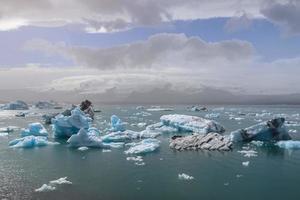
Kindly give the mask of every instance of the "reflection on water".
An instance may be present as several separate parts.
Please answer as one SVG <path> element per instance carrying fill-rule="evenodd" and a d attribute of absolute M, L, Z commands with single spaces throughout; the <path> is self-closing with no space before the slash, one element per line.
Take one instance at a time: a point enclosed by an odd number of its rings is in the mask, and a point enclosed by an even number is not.
<path fill-rule="evenodd" d="M 245 144 L 235 145 L 235 149 L 229 152 L 187 151 L 180 152 L 169 149 L 169 141 L 170 135 L 165 135 L 158 138 L 161 142 L 161 148 L 156 152 L 146 155 L 142 158 L 147 165 L 139 166 L 126 160 L 124 149 L 114 149 L 110 152 L 104 152 L 98 149 L 91 149 L 82 152 L 68 147 L 64 140 L 57 140 L 61 145 L 30 149 L 12 149 L 8 147 L 8 142 L 18 136 L 18 131 L 5 136 L 0 136 L 0 197 L 10 199 L 145 199 L 262 199 L 297 199 L 300 194 L 298 187 L 299 179 L 300 151 L 291 151 L 285 150 L 271 144 L 265 144 L 261 146 L 253 144 Z M 174 106 L 174 111 L 162 111 L 150 112 L 143 110 L 136 110 L 134 106 L 99 106 L 103 112 L 97 113 L 94 125 L 104 132 L 109 126 L 109 119 L 112 114 L 116 114 L 128 123 L 126 128 L 139 131 L 145 128 L 134 125 L 140 122 L 144 122 L 148 125 L 159 121 L 159 117 L 164 114 L 174 113 L 204 116 L 209 113 L 220 113 L 220 116 L 214 119 L 226 127 L 226 134 L 233 130 L 246 127 L 257 123 L 257 121 L 270 119 L 275 116 L 284 116 L 289 124 L 288 128 L 296 135 L 300 129 L 300 121 L 299 116 L 300 108 L 293 106 L 223 106 L 209 107 L 209 111 L 192 112 L 187 110 L 185 106 Z M 10 126 L 26 127 L 29 122 L 41 121 L 42 113 L 55 112 L 50 110 L 30 110 L 26 118 L 15 118 L 16 111 L 0 111 L 0 127 Z M 54 191 L 43 193 L 35 193 L 35 189 L 48 182 L 65 176 L 74 183 L 70 185 L 63 185 Z M 187 173 L 196 179 L 189 181 L 183 181 L 178 179 L 179 173 Z M 247 157 L 237 151 L 241 150 L 253 150 L 257 152 L 257 156 Z M 248 166 L 241 165 L 245 161 L 250 161 Z M 48 125 L 47 130 L 51 129 Z"/>

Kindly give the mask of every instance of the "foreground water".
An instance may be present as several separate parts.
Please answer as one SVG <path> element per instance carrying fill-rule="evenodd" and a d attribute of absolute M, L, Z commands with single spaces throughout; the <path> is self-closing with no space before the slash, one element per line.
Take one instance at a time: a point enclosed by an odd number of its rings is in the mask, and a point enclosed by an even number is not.
<path fill-rule="evenodd" d="M 31 149 L 16 149 L 8 147 L 8 142 L 13 139 L 19 137 L 19 132 L 15 131 L 7 136 L 0 136 L 0 199 L 120 199 L 124 200 L 141 199 L 249 199 L 299 199 L 300 194 L 299 187 L 300 176 L 299 172 L 300 156 L 300 151 L 283 150 L 273 145 L 258 146 L 253 144 L 235 145 L 233 150 L 229 152 L 189 151 L 176 152 L 170 149 L 169 144 L 170 135 L 164 135 L 157 138 L 162 142 L 159 150 L 143 156 L 145 165 L 139 166 L 132 161 L 126 161 L 128 155 L 124 154 L 124 149 L 114 149 L 110 152 L 104 152 L 100 149 L 90 149 L 86 151 L 80 151 L 69 147 L 64 140 L 56 140 L 61 144 Z M 137 110 L 135 106 L 99 106 L 103 112 L 96 114 L 94 125 L 102 130 L 106 130 L 111 115 L 115 114 L 128 123 L 127 128 L 138 131 L 145 129 L 134 125 L 143 122 L 148 125 L 159 121 L 161 115 L 174 113 L 200 116 L 204 117 L 207 113 L 220 113 L 219 117 L 214 119 L 226 127 L 226 134 L 233 130 L 246 127 L 257 123 L 261 120 L 268 120 L 275 116 L 282 116 L 287 118 L 289 130 L 296 136 L 300 129 L 300 107 L 296 106 L 210 106 L 208 111 L 192 112 L 187 110 L 185 106 L 174 106 L 174 111 L 147 111 Z M 30 114 L 24 118 L 15 118 L 16 111 L 0 111 L 0 127 L 10 126 L 27 127 L 27 123 L 40 121 L 43 113 L 55 112 L 51 110 L 30 110 Z M 48 182 L 66 176 L 74 184 L 70 185 L 60 185 L 55 191 L 36 193 L 35 189 Z M 247 158 L 237 151 L 248 149 L 257 151 L 257 156 Z M 177 175 L 183 173 L 194 176 L 193 180 L 180 180 Z M 241 163 L 249 161 L 248 167 Z M 47 127 L 50 132 L 51 128 Z"/>

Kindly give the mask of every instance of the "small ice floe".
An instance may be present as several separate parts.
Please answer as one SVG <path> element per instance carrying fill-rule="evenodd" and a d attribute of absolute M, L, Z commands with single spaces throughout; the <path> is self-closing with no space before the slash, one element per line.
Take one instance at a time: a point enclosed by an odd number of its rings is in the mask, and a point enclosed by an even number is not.
<path fill-rule="evenodd" d="M 228 137 L 220 135 L 221 134 L 215 133 L 209 133 L 205 135 L 197 135 L 199 134 L 184 136 L 185 137 L 178 136 L 173 137 L 171 141 L 169 147 L 178 150 L 198 150 L 196 149 L 210 150 L 229 151 L 232 147 L 232 143 L 229 139 Z"/>
<path fill-rule="evenodd" d="M 240 150 L 242 151 L 237 151 L 242 154 L 243 154 L 244 157 L 256 157 L 257 156 L 257 152 L 254 150 Z"/>
<path fill-rule="evenodd" d="M 300 149 L 300 141 L 288 140 L 286 141 L 280 141 L 275 144 L 281 148 L 294 150 L 299 149 Z"/>
<path fill-rule="evenodd" d="M 72 182 L 67 180 L 67 177 L 61 177 L 63 178 L 58 178 L 60 179 L 50 181 L 49 184 L 43 184 L 40 188 L 36 189 L 35 188 L 35 192 L 45 192 L 52 191 L 56 190 L 56 186 L 58 185 L 67 184 L 72 184 Z"/>
<path fill-rule="evenodd" d="M 85 151 L 89 149 L 88 147 L 84 146 L 80 147 L 77 149 L 80 151 Z"/>
<path fill-rule="evenodd" d="M 246 167 L 248 167 L 250 162 L 251 161 L 244 161 L 246 162 L 242 162 L 242 165 Z"/>
<path fill-rule="evenodd" d="M 14 101 L 6 104 L 1 108 L 4 110 L 28 110 L 29 108 L 29 107 L 24 101 L 18 100 L 16 101 Z"/>
<path fill-rule="evenodd" d="M 67 180 L 67 177 L 63 177 L 59 178 L 60 179 L 50 181 L 49 183 L 55 185 L 68 184 L 72 184 L 72 182 Z"/>
<path fill-rule="evenodd" d="M 153 115 L 151 113 L 143 111 L 136 113 L 133 115 L 145 117 Z"/>
<path fill-rule="evenodd" d="M 102 152 L 104 153 L 111 152 L 111 150 L 109 149 L 103 149 Z"/>
<path fill-rule="evenodd" d="M 172 115 L 164 115 L 160 117 L 161 122 L 164 126 L 171 127 L 177 129 L 178 132 L 195 132 L 201 134 L 206 134 L 210 132 L 223 133 L 225 130 L 223 126 L 216 122 L 212 120 L 205 119 L 197 116 L 183 115 L 178 114 L 174 114 Z"/>
<path fill-rule="evenodd" d="M 240 117 L 229 117 L 230 120 L 234 120 L 239 121 L 244 120 L 244 118 Z"/>
<path fill-rule="evenodd" d="M 220 117 L 220 113 L 208 113 L 210 114 L 206 114 L 205 117 L 206 118 L 211 119 L 215 118 L 219 118 Z"/>
<path fill-rule="evenodd" d="M 159 111 L 172 111 L 175 109 L 168 107 L 164 107 L 154 106 L 145 110 L 152 112 Z"/>
<path fill-rule="evenodd" d="M 276 118 L 271 120 L 254 125 L 244 129 L 241 129 L 231 132 L 230 136 L 232 141 L 237 142 L 242 142 L 240 141 L 249 142 L 253 140 L 264 141 L 283 140 L 287 140 L 291 139 L 291 138 L 286 129 L 284 126 L 285 119 L 283 118 Z"/>
<path fill-rule="evenodd" d="M 238 174 L 237 173 L 236 178 L 240 178 L 244 176 L 240 174 Z"/>
<path fill-rule="evenodd" d="M 194 177 L 184 173 L 180 173 L 182 174 L 178 174 L 178 179 L 181 180 L 193 180 L 194 178 Z"/>
<path fill-rule="evenodd" d="M 24 129 L 22 129 L 21 134 L 22 137 L 27 136 L 31 136 L 29 135 L 36 136 L 48 136 L 48 133 L 44 126 L 40 123 L 38 122 L 34 122 L 36 123 L 32 123 L 28 125 L 28 128 Z"/>
<path fill-rule="evenodd" d="M 56 188 L 57 187 L 46 184 L 43 184 L 40 188 L 35 189 L 35 192 L 43 192 L 54 191 Z"/>
<path fill-rule="evenodd" d="M 190 106 L 192 107 L 188 107 L 188 110 L 195 112 L 205 111 L 209 111 L 208 110 L 206 107 L 194 106 Z"/>
<path fill-rule="evenodd" d="M 160 144 L 160 141 L 156 139 L 148 138 L 149 139 L 145 139 L 137 143 L 132 143 L 131 147 L 127 150 L 126 149 L 125 154 L 140 154 L 152 152 L 159 148 Z"/>
<path fill-rule="evenodd" d="M 289 133 L 297 133 L 297 130 L 293 129 L 288 130 Z"/>
<path fill-rule="evenodd" d="M 26 136 L 24 137 L 15 139 L 9 142 L 9 146 L 15 148 L 28 148 L 39 147 L 43 146 L 59 144 L 60 143 L 54 142 L 52 142 L 48 141 L 47 137 L 41 136 Z"/>
<path fill-rule="evenodd" d="M 125 131 L 126 130 L 125 125 L 124 121 L 123 123 L 122 120 L 120 118 L 115 115 L 112 115 L 111 118 L 111 126 L 110 131 L 115 132 L 121 131 Z"/>
<path fill-rule="evenodd" d="M 229 182 L 225 182 L 224 185 L 225 186 L 229 186 Z"/>
<path fill-rule="evenodd" d="M 67 138 L 73 135 L 78 133 L 78 131 L 82 128 L 88 129 L 90 127 L 89 125 L 92 120 L 91 118 L 87 116 L 84 112 L 81 111 L 79 107 L 77 107 L 70 111 L 71 116 L 60 114 L 56 116 L 51 120 L 52 122 L 52 129 L 54 133 L 54 136 L 58 138 Z"/>
<path fill-rule="evenodd" d="M 141 122 L 136 125 L 140 128 L 141 128 L 146 126 L 147 124 L 148 123 Z"/>
<path fill-rule="evenodd" d="M 129 161 L 134 161 L 135 163 L 135 165 L 142 166 L 146 165 L 145 164 L 145 162 L 143 162 L 143 160 L 142 156 L 138 156 L 134 157 L 127 157 L 126 160 Z"/>

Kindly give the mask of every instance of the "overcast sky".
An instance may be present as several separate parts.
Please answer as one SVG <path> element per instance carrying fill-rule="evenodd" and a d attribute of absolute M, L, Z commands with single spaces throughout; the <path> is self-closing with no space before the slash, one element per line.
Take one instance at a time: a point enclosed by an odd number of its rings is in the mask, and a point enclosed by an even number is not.
<path fill-rule="evenodd" d="M 135 93 L 151 94 L 152 99 L 158 99 L 162 91 L 176 93 L 181 97 L 194 95 L 210 89 L 218 91 L 227 91 L 237 95 L 286 94 L 300 93 L 300 17 L 300 1 L 294 0 L 140 0 L 25 0 L 2 0 L 0 8 L 0 90 L 35 92 L 34 99 L 38 99 L 40 94 L 62 93 L 82 96 L 95 95 L 100 98 L 119 98 L 119 100 L 134 101 Z M 13 93 L 1 93 L 0 100 L 8 99 L 2 95 L 9 95 Z M 18 98 L 25 97 L 23 92 Z"/>

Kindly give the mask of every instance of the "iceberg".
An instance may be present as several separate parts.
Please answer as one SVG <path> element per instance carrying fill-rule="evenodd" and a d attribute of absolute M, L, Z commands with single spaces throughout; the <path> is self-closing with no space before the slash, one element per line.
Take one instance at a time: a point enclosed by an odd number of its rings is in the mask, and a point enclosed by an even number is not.
<path fill-rule="evenodd" d="M 177 129 L 178 132 L 192 132 L 202 134 L 206 134 L 211 132 L 222 133 L 225 131 L 224 127 L 218 123 L 212 120 L 205 119 L 197 116 L 193 116 L 176 114 L 171 114 L 173 115 L 165 115 L 161 116 L 160 120 L 164 126 L 168 126 Z"/>
<path fill-rule="evenodd" d="M 170 148 L 178 150 L 198 150 L 196 149 L 209 150 L 211 151 L 216 150 L 223 151 L 227 151 L 231 150 L 232 146 L 232 142 L 230 141 L 228 137 L 220 135 L 221 134 L 215 133 L 209 133 L 205 135 L 198 135 L 200 134 L 193 135 L 189 135 L 184 137 L 178 136 L 173 137 L 170 143 Z"/>
<path fill-rule="evenodd" d="M 32 135 L 35 136 L 48 136 L 48 132 L 47 131 L 41 123 L 37 122 L 33 123 L 32 123 L 28 125 L 28 128 L 22 130 L 21 132 L 21 136 L 23 137 Z"/>
<path fill-rule="evenodd" d="M 51 101 L 50 102 L 46 101 L 40 101 L 36 103 L 35 106 L 36 108 L 43 109 L 53 109 L 55 105 L 55 103 Z"/>
<path fill-rule="evenodd" d="M 19 100 L 5 104 L 2 108 L 4 110 L 28 110 L 29 108 L 27 104 L 23 101 Z"/>
<path fill-rule="evenodd" d="M 245 142 L 251 142 L 252 140 L 265 141 L 273 141 L 286 140 L 290 140 L 291 138 L 286 129 L 284 125 L 285 119 L 283 118 L 276 118 L 271 120 L 254 125 L 244 129 L 241 129 L 231 132 L 230 136 L 231 140 L 231 141 L 238 142 L 244 141 Z"/>
<path fill-rule="evenodd" d="M 280 141 L 275 144 L 281 148 L 288 149 L 294 149 L 292 150 L 300 149 L 300 141 L 289 140 L 285 141 Z"/>
<path fill-rule="evenodd" d="M 137 143 L 132 143 L 130 148 L 124 152 L 126 153 L 124 154 L 142 154 L 152 152 L 159 148 L 160 144 L 160 141 L 156 139 L 148 138 L 149 139 L 145 139 Z"/>
<path fill-rule="evenodd" d="M 13 147 L 14 148 L 30 148 L 37 147 L 46 146 L 50 144 L 59 144 L 56 142 L 51 142 L 47 140 L 47 137 L 41 136 L 35 136 L 29 135 L 31 136 L 27 136 L 20 138 L 15 139 L 9 142 L 9 146 Z"/>
<path fill-rule="evenodd" d="M 57 115 L 54 119 L 50 120 L 52 121 L 52 127 L 54 134 L 55 137 L 60 138 L 67 138 L 73 135 L 78 133 L 78 132 L 81 128 L 88 129 L 92 120 L 92 119 L 88 117 L 77 107 L 71 111 L 71 115 L 69 116 L 65 116 L 61 114 Z"/>
<path fill-rule="evenodd" d="M 184 173 L 180 174 L 178 174 L 178 179 L 181 180 L 193 180 L 194 178 L 194 177 Z"/>
<path fill-rule="evenodd" d="M 124 131 L 126 130 L 125 126 L 125 122 L 124 124 L 121 119 L 115 115 L 112 115 L 111 118 L 111 127 L 110 131 L 115 132 L 120 131 Z"/>
<path fill-rule="evenodd" d="M 99 130 L 95 128 L 91 128 L 87 129 L 81 128 L 78 133 L 71 136 L 67 141 L 71 147 L 88 147 L 103 148 L 104 146 L 100 137 L 99 136 L 100 132 Z"/>
<path fill-rule="evenodd" d="M 112 142 L 123 142 L 128 141 L 139 138 L 140 133 L 138 132 L 133 131 L 129 130 L 124 130 L 126 131 L 119 131 L 110 133 L 101 137 L 102 141 L 105 142 L 109 143 Z"/>

